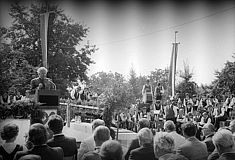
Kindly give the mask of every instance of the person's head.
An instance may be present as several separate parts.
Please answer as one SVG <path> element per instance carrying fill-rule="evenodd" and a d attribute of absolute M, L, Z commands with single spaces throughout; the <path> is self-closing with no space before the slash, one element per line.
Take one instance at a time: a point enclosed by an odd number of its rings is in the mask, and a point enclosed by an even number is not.
<path fill-rule="evenodd" d="M 203 112 L 202 116 L 205 118 L 209 117 L 208 116 L 208 112 Z"/>
<path fill-rule="evenodd" d="M 103 143 L 104 142 L 110 139 L 110 131 L 108 127 L 104 126 L 99 126 L 95 128 L 94 133 L 94 138 L 96 145 L 97 146 L 101 146 Z"/>
<path fill-rule="evenodd" d="M 235 120 L 232 120 L 230 123 L 229 128 L 233 134 L 234 132 L 235 134 Z"/>
<path fill-rule="evenodd" d="M 219 130 L 218 130 L 212 138 L 213 143 L 215 146 L 219 154 L 221 154 L 225 152 L 229 152 L 233 150 L 234 144 L 234 139 L 231 131 L 230 131 L 226 129 L 221 129 Z"/>
<path fill-rule="evenodd" d="M 47 77 L 46 76 L 48 71 L 45 67 L 41 67 L 37 69 L 37 74 L 38 72 L 39 77 L 43 79 Z"/>
<path fill-rule="evenodd" d="M 153 140 L 153 136 L 152 131 L 148 128 L 142 128 L 137 134 L 137 136 L 140 146 L 151 144 L 152 144 Z"/>
<path fill-rule="evenodd" d="M 172 132 L 176 130 L 176 127 L 173 121 L 169 120 L 167 120 L 164 124 L 164 130 L 167 132 Z"/>
<path fill-rule="evenodd" d="M 19 127 L 15 124 L 11 123 L 4 125 L 1 131 L 1 137 L 3 140 L 10 141 L 15 141 L 15 140 L 17 136 L 19 131 Z"/>
<path fill-rule="evenodd" d="M 53 131 L 54 134 L 58 134 L 62 133 L 63 127 L 64 125 L 62 117 L 59 115 L 55 114 L 50 116 L 49 117 L 47 124 L 50 130 Z"/>
<path fill-rule="evenodd" d="M 146 82 L 148 85 L 150 83 L 150 79 L 147 79 Z"/>
<path fill-rule="evenodd" d="M 92 121 L 92 131 L 94 131 L 96 127 L 100 126 L 104 126 L 105 124 L 106 123 L 102 120 L 100 119 L 96 119 Z"/>
<path fill-rule="evenodd" d="M 184 115 L 184 109 L 180 108 L 182 109 L 179 109 L 179 114 L 180 116 Z"/>
<path fill-rule="evenodd" d="M 138 130 L 139 130 L 146 127 L 148 128 L 150 125 L 150 124 L 149 120 L 145 118 L 141 118 L 138 123 L 137 126 Z"/>
<path fill-rule="evenodd" d="M 197 129 L 194 123 L 192 122 L 188 122 L 182 125 L 182 127 L 183 135 L 187 138 L 192 137 L 196 135 Z"/>
<path fill-rule="evenodd" d="M 154 153 L 156 158 L 158 158 L 162 156 L 167 153 L 172 153 L 174 149 L 175 145 L 173 137 L 170 136 L 169 133 L 163 132 L 157 132 L 154 138 Z"/>
<path fill-rule="evenodd" d="M 107 140 L 109 141 L 105 141 L 101 146 L 100 151 L 100 155 L 102 158 L 102 160 L 122 160 L 123 153 L 121 144 L 117 141 L 113 140 Z"/>
<path fill-rule="evenodd" d="M 47 131 L 44 125 L 40 123 L 36 123 L 32 125 L 31 125 L 29 130 L 28 139 L 31 142 L 35 145 L 42 145 L 46 143 L 47 141 Z"/>
<path fill-rule="evenodd" d="M 211 123 L 206 123 L 202 128 L 202 130 L 203 136 L 207 136 L 213 134 L 214 134 L 215 130 L 214 125 Z"/>

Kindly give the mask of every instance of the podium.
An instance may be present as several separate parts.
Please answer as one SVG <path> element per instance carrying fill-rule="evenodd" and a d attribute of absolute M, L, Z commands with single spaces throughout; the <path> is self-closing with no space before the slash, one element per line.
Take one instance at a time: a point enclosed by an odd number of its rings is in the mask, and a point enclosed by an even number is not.
<path fill-rule="evenodd" d="M 60 95 L 60 91 L 58 90 L 38 90 L 36 94 L 36 101 L 37 103 L 41 103 L 40 105 L 40 109 L 44 112 L 45 116 L 44 114 L 44 120 L 45 118 L 47 119 L 52 113 L 53 111 L 56 115 L 58 111 L 58 110 Z"/>

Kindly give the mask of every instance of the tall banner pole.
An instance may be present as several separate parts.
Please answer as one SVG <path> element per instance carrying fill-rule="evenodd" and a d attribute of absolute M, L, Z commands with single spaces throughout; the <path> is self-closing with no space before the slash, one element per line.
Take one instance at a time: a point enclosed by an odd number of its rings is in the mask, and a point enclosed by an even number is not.
<path fill-rule="evenodd" d="M 40 30 L 41 44 L 42 54 L 42 58 L 43 66 L 46 68 L 48 68 L 47 57 L 47 38 L 48 26 L 49 12 L 47 12 L 40 15 Z"/>

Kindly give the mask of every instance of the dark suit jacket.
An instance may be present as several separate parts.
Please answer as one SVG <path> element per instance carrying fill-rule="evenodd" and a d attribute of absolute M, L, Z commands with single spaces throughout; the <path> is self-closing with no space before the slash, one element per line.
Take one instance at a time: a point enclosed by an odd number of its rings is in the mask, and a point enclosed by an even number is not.
<path fill-rule="evenodd" d="M 49 90 L 54 89 L 56 88 L 55 84 L 50 80 L 52 79 L 46 78 L 44 80 L 39 77 L 37 78 L 32 79 L 30 83 L 31 85 L 31 91 L 34 92 L 35 92 L 36 89 L 39 85 L 41 83 L 43 84 L 43 88 L 41 89 L 47 89 Z"/>
<path fill-rule="evenodd" d="M 208 155 L 206 144 L 204 142 L 200 142 L 196 137 L 191 137 L 185 140 L 187 141 L 177 149 L 177 153 L 178 153 L 185 156 L 187 158 L 191 160 L 206 160 Z"/>
<path fill-rule="evenodd" d="M 214 151 L 215 147 L 212 140 L 213 135 L 214 134 L 210 135 L 207 137 L 206 138 L 203 142 L 206 144 L 207 148 L 208 154 L 210 154 Z"/>
<path fill-rule="evenodd" d="M 154 150 L 152 145 L 145 145 L 143 146 L 142 146 L 131 151 L 130 153 L 129 160 L 156 160 L 154 153 Z"/>
<path fill-rule="evenodd" d="M 132 150 L 140 147 L 139 142 L 137 138 L 136 138 L 132 140 L 129 147 L 128 148 L 128 149 L 125 155 L 125 160 L 128 160 L 130 155 L 130 153 Z"/>
<path fill-rule="evenodd" d="M 225 153 L 221 154 L 221 155 L 218 160 L 235 160 L 235 152 L 229 152 Z"/>
<path fill-rule="evenodd" d="M 16 153 L 14 160 L 18 160 L 23 156 L 31 154 L 39 155 L 41 158 L 41 160 L 63 160 L 63 152 L 62 148 L 58 147 L 52 148 L 47 145 L 43 145 L 41 146 L 34 146 L 31 150 L 25 151 L 20 151 Z"/>
<path fill-rule="evenodd" d="M 69 137 L 62 135 L 64 134 L 61 134 L 53 136 L 53 138 L 48 140 L 47 145 L 51 147 L 60 147 L 62 148 L 64 153 L 64 157 L 75 156 L 75 159 L 77 159 L 77 150 L 76 139 L 74 138 Z"/>

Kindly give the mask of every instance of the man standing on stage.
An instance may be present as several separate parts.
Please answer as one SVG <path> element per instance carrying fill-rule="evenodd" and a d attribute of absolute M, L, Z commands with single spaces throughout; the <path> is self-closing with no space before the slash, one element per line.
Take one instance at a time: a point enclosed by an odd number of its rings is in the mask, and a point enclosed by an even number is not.
<path fill-rule="evenodd" d="M 46 77 L 48 71 L 45 67 L 41 67 L 39 68 L 38 68 L 37 72 L 39 77 L 32 79 L 30 85 L 31 83 L 31 90 L 34 94 L 36 90 L 39 89 L 39 90 L 41 89 L 52 90 L 56 89 L 56 85 L 51 81 L 52 80 Z"/>

